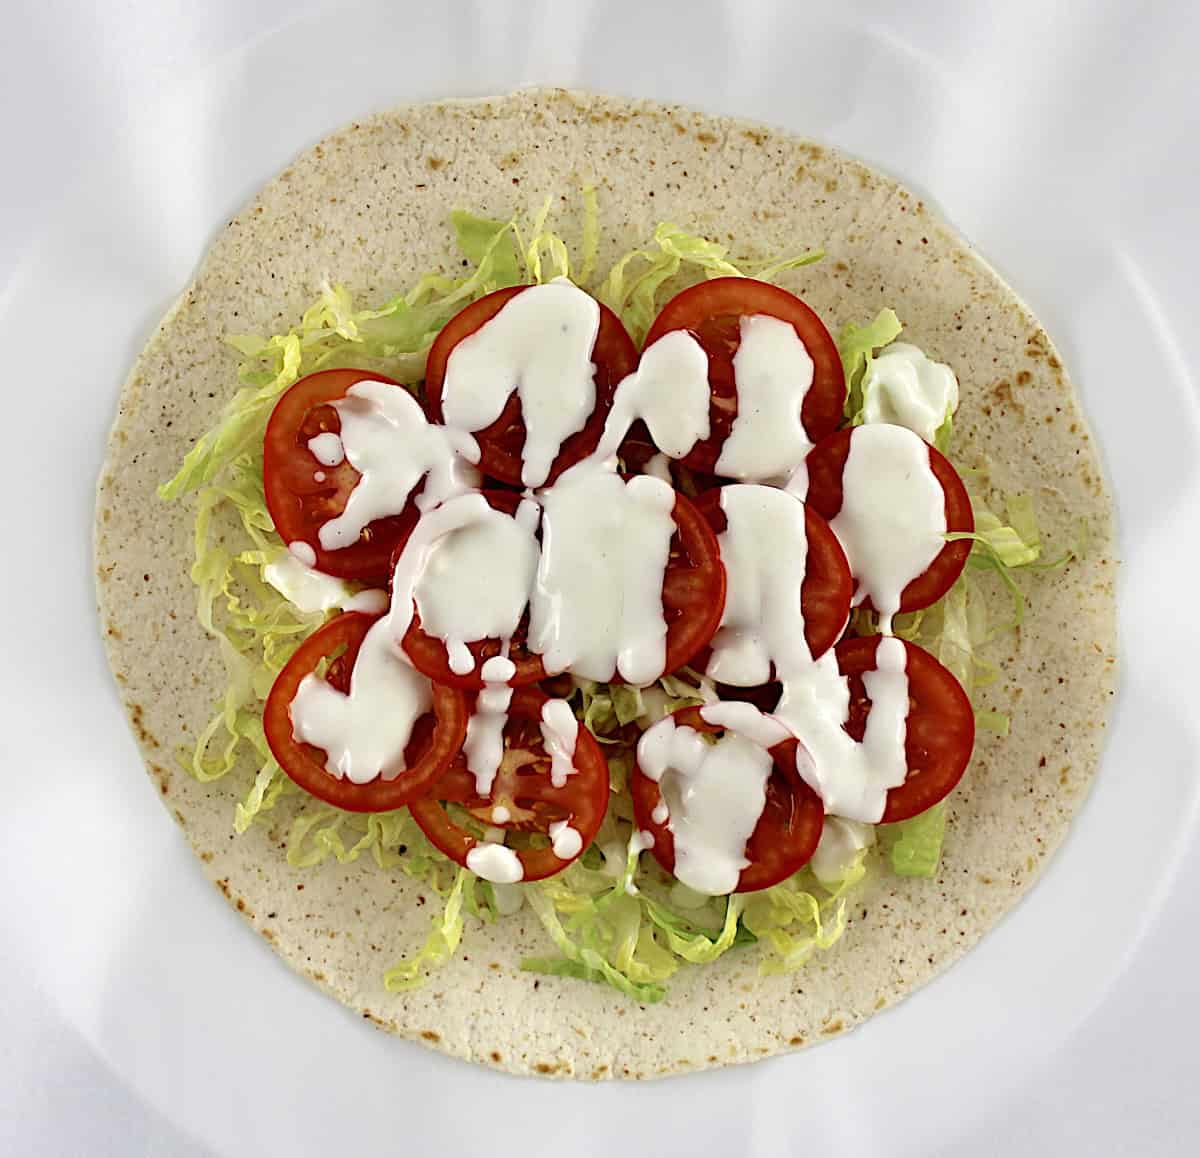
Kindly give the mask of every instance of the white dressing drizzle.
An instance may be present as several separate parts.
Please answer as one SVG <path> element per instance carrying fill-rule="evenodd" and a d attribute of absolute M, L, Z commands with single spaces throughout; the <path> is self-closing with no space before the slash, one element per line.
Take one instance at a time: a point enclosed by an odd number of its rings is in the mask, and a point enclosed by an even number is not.
<path fill-rule="evenodd" d="M 652 456 L 645 465 L 644 473 L 652 477 L 657 478 L 673 486 L 674 482 L 669 465 L 670 461 L 666 455 L 661 452 Z"/>
<path fill-rule="evenodd" d="M 583 844 L 581 834 L 574 828 L 570 826 L 566 819 L 550 823 L 548 831 L 552 844 L 552 849 L 556 857 L 561 860 L 572 860 L 582 851 Z"/>
<path fill-rule="evenodd" d="M 351 674 L 349 694 L 343 693 L 312 673 L 302 679 L 289 709 L 295 738 L 327 752 L 326 769 L 334 776 L 360 785 L 381 776 L 388 781 L 405 769 L 404 752 L 417 719 L 428 710 L 432 702 L 431 682 L 408 666 L 394 648 L 389 617 L 383 617 L 370 628 L 363 640 Z"/>
<path fill-rule="evenodd" d="M 529 288 L 510 299 L 493 318 L 455 346 L 448 359 L 442 391 L 442 409 L 447 425 L 466 431 L 479 431 L 497 420 L 514 389 L 520 399 L 526 431 L 522 472 L 523 484 L 532 488 L 543 484 L 564 440 L 582 429 L 595 405 L 594 367 L 591 358 L 601 318 L 597 301 L 563 277 Z"/>
<path fill-rule="evenodd" d="M 752 315 L 741 318 L 739 346 L 733 359 L 738 411 L 715 466 L 718 474 L 745 481 L 784 480 L 804 459 L 812 445 L 801 419 L 802 404 L 813 380 L 814 367 L 810 354 L 790 323 L 765 315 Z"/>
<path fill-rule="evenodd" d="M 579 676 L 608 682 L 616 674 L 633 684 L 648 684 L 664 672 L 666 627 L 662 603 L 662 587 L 674 525 L 671 515 L 676 493 L 661 480 L 642 475 L 626 482 L 599 462 L 583 462 L 564 473 L 554 485 L 543 492 L 542 549 L 530 607 L 529 642 L 552 674 L 568 670 Z"/>
<path fill-rule="evenodd" d="M 286 553 L 262 567 L 262 579 L 273 587 L 301 612 L 311 613 L 337 608 L 377 613 L 387 609 L 388 597 L 384 590 L 370 589 L 355 593 L 346 582 L 308 567 L 291 553 Z"/>
<path fill-rule="evenodd" d="M 342 440 L 337 432 L 323 432 L 308 440 L 307 446 L 311 453 L 323 466 L 334 467 L 342 463 L 345 457 Z"/>
<path fill-rule="evenodd" d="M 618 385 L 600 444 L 592 457 L 601 461 L 615 456 L 622 440 L 635 421 L 640 418 L 645 422 L 654 442 L 667 457 L 679 459 L 685 456 L 697 442 L 709 436 L 709 409 L 708 356 L 698 341 L 687 330 L 669 332 L 643 351 L 637 369 Z"/>
<path fill-rule="evenodd" d="M 901 425 L 911 430 L 926 441 L 932 443 L 938 430 L 957 408 L 959 395 L 957 378 L 949 366 L 932 360 L 916 346 L 902 342 L 894 342 L 880 351 L 871 361 L 862 383 L 863 419 L 865 423 L 888 423 Z"/>
<path fill-rule="evenodd" d="M 311 568 L 316 564 L 316 553 L 314 548 L 308 543 L 302 540 L 297 540 L 288 544 L 288 551 L 301 565 Z"/>
<path fill-rule="evenodd" d="M 814 875 L 823 884 L 831 887 L 841 883 L 860 852 L 875 843 L 875 831 L 872 825 L 833 816 L 826 818 L 818 845 L 809 864 Z"/>
<path fill-rule="evenodd" d="M 416 505 L 423 510 L 430 509 L 449 495 L 460 493 L 478 481 L 479 475 L 470 464 L 479 460 L 479 450 L 473 438 L 451 428 L 429 424 L 418 402 L 407 390 L 379 381 L 363 381 L 351 386 L 343 398 L 333 403 L 341 423 L 340 441 L 346 459 L 362 476 L 348 497 L 342 513 L 320 526 L 319 540 L 324 550 L 344 549 L 357 541 L 364 528 L 375 520 L 400 513 L 423 477 L 426 483 Z"/>
<path fill-rule="evenodd" d="M 669 716 L 642 734 L 637 749 L 638 766 L 648 778 L 658 783 L 667 809 L 666 821 L 675 843 L 675 878 L 694 890 L 712 896 L 730 894 L 737 886 L 740 873 L 749 864 L 744 851 L 766 804 L 766 784 L 772 769 L 772 758 L 764 746 L 730 728 L 714 744 L 689 727 L 676 725 L 674 718 Z M 708 706 L 704 710 L 718 709 L 718 717 L 726 718 L 720 708 L 749 708 L 774 735 L 774 725 L 749 704 Z M 787 731 L 777 728 L 782 739 Z"/>
<path fill-rule="evenodd" d="M 534 535 L 538 514 L 537 503 L 523 499 L 517 518 L 496 510 L 482 500 L 472 502 L 468 513 L 422 550 L 423 564 L 412 591 L 424 631 L 446 642 L 451 670 L 458 674 L 470 673 L 475 662 L 466 644 L 479 640 L 510 637 L 516 629 L 530 597 L 539 553 Z M 479 496 L 462 496 L 447 503 L 463 511 L 465 500 Z M 424 515 L 413 537 L 428 520 L 437 520 L 441 511 Z"/>
<path fill-rule="evenodd" d="M 490 841 L 486 841 L 477 844 L 471 848 L 466 857 L 466 867 L 477 876 L 485 880 L 499 884 L 515 884 L 523 879 L 524 873 L 522 864 L 516 852 L 504 845 Z"/>
<path fill-rule="evenodd" d="M 798 738 L 797 767 L 799 773 L 821 798 L 827 814 L 877 824 L 885 810 L 887 790 L 903 783 L 908 773 L 904 747 L 909 702 L 905 644 L 887 635 L 877 644 L 876 670 L 864 674 L 863 683 L 871 702 L 862 743 L 856 742 L 841 726 L 849 720 L 849 682 L 838 671 L 836 656 L 832 650 L 804 668 L 784 674 L 782 697 L 773 715 Z"/>
<path fill-rule="evenodd" d="M 560 699 L 550 699 L 542 706 L 540 727 L 546 752 L 551 756 L 551 781 L 554 788 L 564 788 L 568 778 L 574 771 L 574 759 L 579 723 L 568 701 Z"/>
<path fill-rule="evenodd" d="M 801 589 L 806 575 L 807 541 L 804 504 L 785 490 L 754 484 L 727 485 L 720 490 L 720 502 L 727 528 L 717 537 L 727 577 L 726 602 L 721 624 L 713 640 L 707 674 L 720 682 L 747 688 L 768 682 L 773 662 L 780 672 L 804 666 L 810 660 L 801 611 Z"/>
<path fill-rule="evenodd" d="M 843 503 L 831 526 L 842 545 L 856 583 L 855 606 L 869 597 L 880 618 L 880 630 L 888 635 L 905 587 L 925 570 L 944 545 L 946 523 L 944 490 L 931 470 L 928 445 L 906 427 L 887 424 L 854 427 L 843 473 Z"/>
<path fill-rule="evenodd" d="M 485 797 L 489 794 L 504 754 L 504 731 L 513 691 L 507 684 L 515 673 L 515 666 L 507 657 L 495 656 L 485 661 L 480 673 L 486 684 L 476 698 L 475 710 L 469 720 L 463 747 L 468 770 L 475 776 L 477 794 Z M 501 824 L 508 820 L 507 809 L 497 808 L 493 814 L 493 822 Z M 506 814 L 497 817 L 498 811 Z"/>

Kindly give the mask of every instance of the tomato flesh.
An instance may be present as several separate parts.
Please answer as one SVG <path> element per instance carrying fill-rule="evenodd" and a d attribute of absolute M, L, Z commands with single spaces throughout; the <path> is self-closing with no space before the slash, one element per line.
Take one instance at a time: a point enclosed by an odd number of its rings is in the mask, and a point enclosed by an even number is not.
<path fill-rule="evenodd" d="M 709 437 L 698 442 L 681 461 L 692 470 L 712 474 L 739 410 L 733 360 L 740 343 L 740 323 L 743 316 L 766 315 L 791 324 L 813 362 L 813 379 L 801 405 L 801 420 L 810 441 L 815 443 L 838 428 L 843 419 L 846 391 L 844 373 L 835 342 L 816 313 L 796 296 L 783 289 L 751 278 L 725 277 L 708 280 L 679 293 L 664 306 L 650 328 L 645 341 L 646 348 L 670 331 L 688 330 L 704 348 L 709 358 L 708 378 L 710 386 Z"/>
<path fill-rule="evenodd" d="M 971 703 L 957 679 L 929 652 L 904 640 L 910 706 L 906 722 L 905 751 L 908 773 L 905 783 L 889 790 L 881 823 L 894 823 L 922 813 L 948 795 L 961 779 L 972 755 L 975 731 L 974 715 Z M 862 677 L 864 673 L 875 669 L 875 655 L 881 635 L 850 638 L 838 644 L 835 652 L 840 672 L 850 680 L 850 713 L 845 728 L 856 741 L 862 740 L 871 706 Z"/>
<path fill-rule="evenodd" d="M 551 484 L 562 472 L 596 450 L 618 383 L 637 368 L 638 351 L 618 317 L 601 303 L 599 329 L 592 353 L 596 404 L 582 428 L 564 441 L 546 480 Z M 514 296 L 532 287 L 521 285 L 498 290 L 466 306 L 441 330 L 428 355 L 425 383 L 427 411 L 432 421 L 443 422 L 442 395 L 449 358 L 455 346 L 491 320 Z M 522 455 L 526 433 L 520 398 L 514 389 L 496 421 L 474 433 L 481 455 L 478 465 L 485 476 L 513 486 L 522 486 Z"/>
<path fill-rule="evenodd" d="M 812 449 L 806 460 L 809 482 L 806 502 L 831 523 L 841 510 L 843 499 L 843 472 L 849 454 L 854 427 L 834 433 Z M 970 540 L 947 542 L 925 570 L 906 585 L 901 597 L 899 612 L 913 611 L 932 605 L 949 590 L 962 572 L 971 549 Z M 929 445 L 930 468 L 945 494 L 945 517 L 948 532 L 970 532 L 974 530 L 974 519 L 969 497 L 955 467 L 939 452 Z M 869 600 L 862 605 L 868 608 L 872 606 Z"/>
<path fill-rule="evenodd" d="M 433 709 L 417 721 L 405 752 L 406 768 L 389 781 L 380 777 L 360 785 L 334 776 L 325 769 L 325 755 L 320 749 L 295 739 L 290 710 L 302 680 L 324 660 L 329 664 L 324 677 L 335 689 L 348 694 L 354 663 L 367 632 L 380 617 L 357 612 L 346 612 L 329 621 L 306 639 L 289 660 L 273 684 L 264 709 L 263 724 L 268 745 L 284 772 L 307 793 L 344 810 L 358 812 L 379 812 L 397 809 L 428 790 L 450 764 L 465 739 L 468 716 L 467 702 L 459 690 L 433 684 Z"/>
<path fill-rule="evenodd" d="M 819 842 L 824 823 L 824 808 L 818 796 L 801 778 L 796 768 L 797 740 L 790 739 L 769 749 L 774 765 L 766 786 L 766 805 L 747 843 L 744 854 L 750 865 L 741 871 L 735 892 L 750 892 L 768 888 L 794 874 L 811 859 Z M 635 766 L 630 782 L 637 826 L 653 835 L 652 854 L 667 872 L 675 872 L 675 846 L 669 818 L 656 822 L 653 813 L 663 800 L 660 785 Z M 705 734 L 717 734 L 726 730 L 703 719 L 700 708 L 688 707 L 672 714 L 677 726 L 685 726 Z"/>
<path fill-rule="evenodd" d="M 574 769 L 562 787 L 555 787 L 550 777 L 551 757 L 546 753 L 540 729 L 542 709 L 549 697 L 535 687 L 523 687 L 514 691 L 504 731 L 504 755 L 488 795 L 479 795 L 474 774 L 467 767 L 465 754 L 460 753 L 423 798 L 410 802 L 410 812 L 432 844 L 457 863 L 466 867 L 470 852 L 482 841 L 456 820 L 444 806 L 449 802 L 460 806 L 483 826 L 501 828 L 508 832 L 548 836 L 551 824 L 565 820 L 581 837 L 580 853 L 561 859 L 550 846 L 513 849 L 522 864 L 524 882 L 543 879 L 562 871 L 591 843 L 604 819 L 610 789 L 607 763 L 599 745 L 585 727 L 579 726 L 572 763 Z"/>
<path fill-rule="evenodd" d="M 418 517 L 410 498 L 401 513 L 371 522 L 353 545 L 335 550 L 324 550 L 319 541 L 320 526 L 341 514 L 361 475 L 347 460 L 335 466 L 324 466 L 308 448 L 309 440 L 323 433 L 340 433 L 340 419 L 333 403 L 345 397 L 350 387 L 362 381 L 381 381 L 403 391 L 405 387 L 377 374 L 349 369 L 336 369 L 311 374 L 297 381 L 280 397 L 269 420 L 264 439 L 263 482 L 267 507 L 276 529 L 285 543 L 305 542 L 315 554 L 315 569 L 327 574 L 377 585 L 385 585 L 389 577 L 389 561 L 396 544 L 409 534 Z"/>

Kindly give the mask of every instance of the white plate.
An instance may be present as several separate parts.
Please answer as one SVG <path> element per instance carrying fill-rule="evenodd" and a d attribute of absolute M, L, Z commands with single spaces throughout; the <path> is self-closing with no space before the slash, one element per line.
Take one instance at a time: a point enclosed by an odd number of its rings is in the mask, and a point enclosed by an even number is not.
<path fill-rule="evenodd" d="M 1185 1028 L 1195 1026 L 1198 906 L 1194 885 L 1174 887 L 1183 857 L 1196 880 L 1197 736 L 1191 658 L 1200 639 L 1187 600 L 1198 563 L 1200 420 L 1181 335 L 1199 316 L 1194 213 L 1200 194 L 1191 53 L 1200 20 L 1184 3 L 1136 17 L 1123 5 L 925 8 L 701 2 L 673 5 L 374 4 L 317 13 L 266 36 L 289 4 L 128 5 L 97 51 L 81 7 L 59 23 L 38 4 L 11 49 L 8 113 L 33 156 L 6 177 L 15 209 L 0 239 L 14 253 L 36 221 L 45 227 L 0 299 L 6 384 L 5 651 L 2 740 L 8 790 L 0 826 L 3 995 L 7 1050 L 9 1152 L 182 1152 L 184 1133 L 223 1154 L 404 1152 L 563 1154 L 621 1147 L 632 1152 L 986 1154 L 1013 1147 L 1187 1153 L 1200 1144 Z M 849 149 L 931 194 L 1030 301 L 1064 352 L 1097 427 L 1118 494 L 1126 567 L 1122 576 L 1123 686 L 1103 773 L 1066 845 L 1030 898 L 961 964 L 899 1008 L 821 1049 L 757 1066 L 642 1087 L 551 1086 L 496 1077 L 376 1033 L 287 971 L 209 888 L 141 771 L 95 637 L 89 548 L 92 489 L 118 387 L 135 352 L 223 221 L 294 153 L 343 121 L 404 100 L 500 91 L 535 80 L 634 93 L 772 121 Z M 95 163 L 71 172 L 74 144 L 102 140 Z"/>

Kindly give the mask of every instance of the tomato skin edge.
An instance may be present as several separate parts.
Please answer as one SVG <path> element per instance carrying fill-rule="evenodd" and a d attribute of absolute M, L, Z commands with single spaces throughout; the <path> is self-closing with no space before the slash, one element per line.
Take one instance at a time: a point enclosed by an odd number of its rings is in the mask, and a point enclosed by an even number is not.
<path fill-rule="evenodd" d="M 804 867 L 815 853 L 824 825 L 824 810 L 820 800 L 796 769 L 796 739 L 788 739 L 770 749 L 773 766 L 767 785 L 767 801 L 759 821 L 747 842 L 745 853 L 751 864 L 741 871 L 734 893 L 757 892 L 779 883 Z M 669 827 L 670 819 L 661 824 L 653 819 L 653 812 L 662 800 L 660 785 L 647 777 L 636 761 L 630 782 L 637 827 L 655 838 L 650 850 L 663 869 L 673 875 L 675 866 L 674 837 Z M 679 726 L 686 726 L 702 733 L 712 734 L 726 730 L 704 720 L 698 707 L 686 707 L 671 714 Z M 790 794 L 792 823 L 781 830 L 778 816 L 787 803 L 782 797 Z M 780 853 L 780 843 L 784 838 L 795 842 L 785 855 Z M 771 868 L 766 863 L 768 853 L 775 862 Z"/>
<path fill-rule="evenodd" d="M 583 800 L 588 812 L 579 823 L 579 810 L 570 811 L 568 822 L 580 832 L 581 844 L 579 854 L 568 859 L 559 859 L 551 848 L 513 850 L 521 861 L 523 872 L 521 883 L 543 880 L 560 872 L 580 857 L 595 838 L 606 813 L 610 789 L 607 762 L 596 740 L 580 722 L 578 729 L 573 764 L 575 771 L 568 779 L 563 791 L 573 797 L 578 792 L 587 793 Z M 436 782 L 422 797 L 409 803 L 409 811 L 425 835 L 438 850 L 461 866 L 466 867 L 469 854 L 481 841 L 452 820 L 438 794 L 438 786 Z M 542 707 L 550 698 L 536 686 L 527 686 L 514 690 L 508 716 L 521 720 L 540 720 Z"/>
<path fill-rule="evenodd" d="M 465 740 L 468 717 L 466 700 L 459 690 L 432 684 L 433 708 L 436 722 L 429 746 L 415 765 L 388 782 L 378 778 L 361 785 L 332 776 L 311 754 L 310 746 L 295 740 L 290 710 L 301 680 L 315 669 L 318 662 L 340 647 L 356 656 L 363 638 L 380 617 L 359 612 L 344 612 L 317 629 L 304 641 L 277 676 L 263 709 L 263 728 L 269 748 L 285 774 L 309 795 L 346 811 L 368 813 L 389 811 L 402 807 L 433 784 L 451 763 Z"/>
<path fill-rule="evenodd" d="M 916 816 L 943 800 L 958 786 L 970 763 L 975 741 L 974 707 L 958 679 L 931 654 L 917 645 L 901 639 L 906 651 L 906 671 L 909 681 L 910 710 L 906 719 L 905 756 L 910 773 L 903 784 L 888 790 L 885 809 L 879 823 L 892 824 Z M 845 726 L 854 736 L 855 722 L 865 695 L 861 681 L 862 674 L 874 669 L 875 653 L 882 635 L 869 635 L 844 640 L 835 648 L 840 672 L 851 680 L 851 721 Z M 910 770 L 920 768 L 920 774 L 913 776 Z"/>

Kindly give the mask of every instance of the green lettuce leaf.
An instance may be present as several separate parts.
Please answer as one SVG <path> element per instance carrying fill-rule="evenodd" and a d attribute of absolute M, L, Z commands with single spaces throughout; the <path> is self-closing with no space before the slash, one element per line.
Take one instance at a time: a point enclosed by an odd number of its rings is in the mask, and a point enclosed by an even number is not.
<path fill-rule="evenodd" d="M 932 877 L 936 874 L 940 859 L 946 824 L 946 806 L 944 801 L 906 821 L 882 827 L 891 836 L 890 860 L 893 871 L 902 876 Z"/>
<path fill-rule="evenodd" d="M 412 957 L 399 962 L 384 974 L 384 986 L 390 992 L 400 992 L 412 989 L 424 984 L 427 974 L 443 966 L 451 959 L 461 940 L 463 931 L 463 918 L 464 890 L 470 888 L 473 892 L 475 877 L 463 867 L 458 873 L 441 912 L 433 916 L 431 930 L 424 944 Z"/>
<path fill-rule="evenodd" d="M 743 270 L 729 261 L 727 247 L 683 230 L 671 223 L 663 222 L 656 228 L 653 239 L 654 247 L 635 248 L 616 261 L 598 288 L 596 296 L 619 316 L 637 343 L 641 343 L 662 302 L 660 292 L 669 280 L 682 272 L 701 274 L 706 277 L 749 276 Z M 756 274 L 758 280 L 769 281 L 782 272 L 818 261 L 824 256 L 823 251 L 815 250 L 794 256 L 768 262 Z"/>
<path fill-rule="evenodd" d="M 847 386 L 845 414 L 853 425 L 861 423 L 863 402 L 861 385 L 875 351 L 895 340 L 903 328 L 897 316 L 891 309 L 885 308 L 879 312 L 873 321 L 862 326 L 849 322 L 838 335 L 837 343 Z"/>

